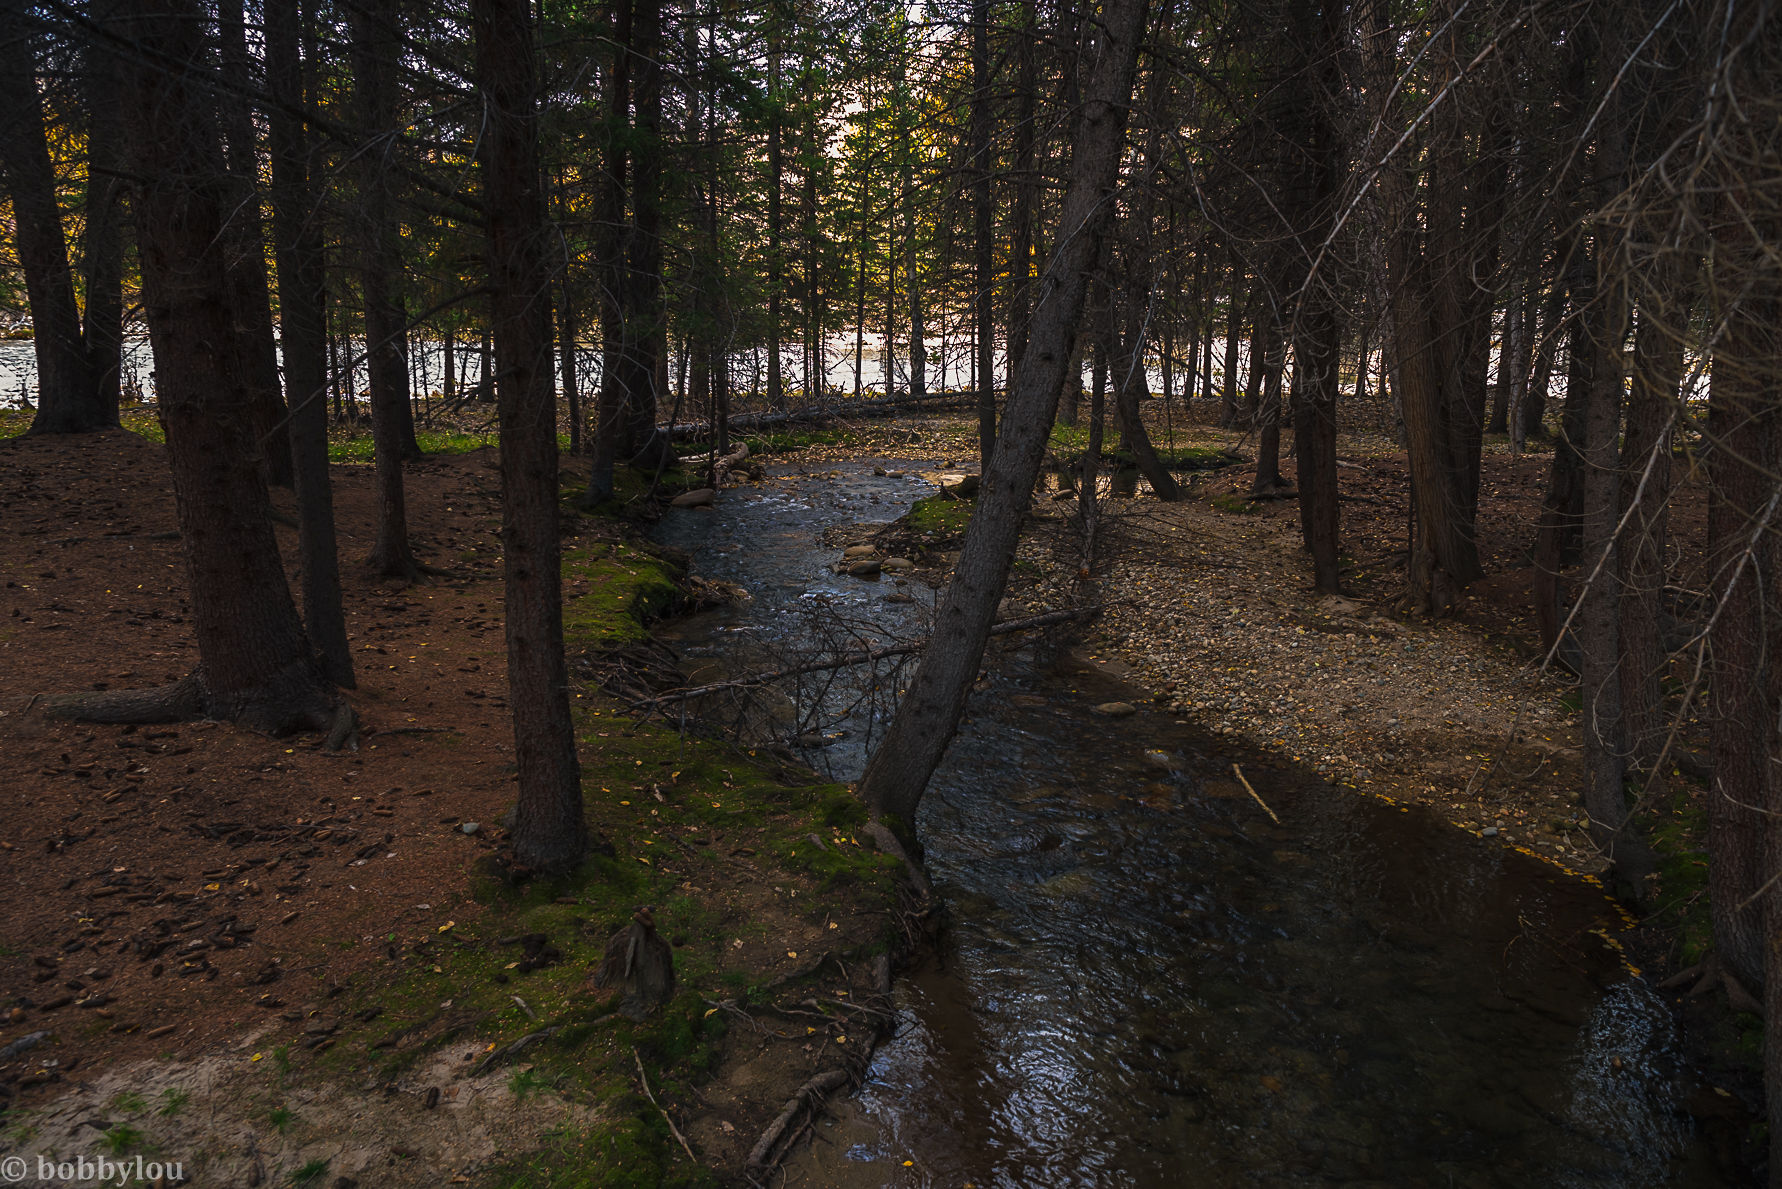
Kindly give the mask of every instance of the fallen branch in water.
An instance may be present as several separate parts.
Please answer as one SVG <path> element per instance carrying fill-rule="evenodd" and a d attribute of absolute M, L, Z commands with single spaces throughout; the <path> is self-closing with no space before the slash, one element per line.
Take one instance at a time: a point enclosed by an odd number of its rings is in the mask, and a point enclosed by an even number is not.
<path fill-rule="evenodd" d="M 800 675 L 874 663 L 880 660 L 920 652 L 926 645 L 926 641 L 893 645 L 854 652 L 833 659 L 807 662 L 776 670 L 669 692 L 629 703 L 634 708 L 644 708 L 687 701 L 726 690 L 751 688 Z M 1103 603 L 1083 607 L 1050 612 L 1017 620 L 1002 621 L 990 629 L 992 636 L 1051 626 L 1086 617 L 1113 604 Z"/>
<path fill-rule="evenodd" d="M 1281 824 L 1280 819 L 1270 807 L 1260 797 L 1244 776 L 1239 765 L 1234 763 L 1232 766 L 1237 778 L 1248 793 L 1264 810 L 1277 825 Z"/>

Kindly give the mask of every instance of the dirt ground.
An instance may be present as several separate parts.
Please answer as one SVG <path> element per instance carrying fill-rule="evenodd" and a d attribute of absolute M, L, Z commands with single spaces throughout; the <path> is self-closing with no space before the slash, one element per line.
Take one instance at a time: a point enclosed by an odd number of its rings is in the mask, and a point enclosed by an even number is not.
<path fill-rule="evenodd" d="M 134 729 L 46 721 L 36 703 L 50 693 L 161 684 L 196 663 L 163 448 L 123 434 L 0 442 L 0 888 L 0 1047 L 47 1035 L 0 1060 L 1 1153 L 144 1151 L 187 1161 L 190 1183 L 561 1184 L 565 1168 L 604 1169 L 607 1183 L 698 1183 L 693 1159 L 734 1180 L 755 1137 L 807 1077 L 865 1062 L 889 968 L 873 956 L 915 941 L 918 927 L 829 792 L 796 769 L 695 744 L 629 718 L 585 684 L 577 698 L 591 821 L 615 850 L 575 885 L 516 892 L 498 887 L 499 817 L 512 804 L 493 451 L 435 456 L 409 469 L 409 518 L 419 557 L 440 574 L 412 588 L 373 582 L 356 560 L 370 550 L 374 502 L 368 466 L 336 467 L 336 496 L 364 746 L 340 755 L 207 722 Z M 1110 602 L 1084 644 L 1186 718 L 1304 763 L 1359 793 L 1432 806 L 1458 825 L 1586 874 L 1602 868 L 1580 826 L 1577 723 L 1563 675 L 1537 671 L 1526 555 L 1549 457 L 1487 454 L 1481 538 L 1488 573 L 1453 618 L 1431 624 L 1394 615 L 1406 528 L 1404 458 L 1376 435 L 1343 438 L 1345 598 L 1314 598 L 1292 501 L 1245 503 L 1251 469 L 1242 463 L 1195 476 L 1181 504 L 1112 498 L 1094 580 L 1080 578 L 1062 503 L 1042 500 L 1009 596 L 1011 613 Z M 654 903 L 683 975 L 683 997 L 651 1027 L 619 1023 L 583 984 L 609 933 L 640 903 Z M 857 427 L 804 457 L 910 457 L 976 469 L 972 426 L 953 420 Z M 613 525 L 578 518 L 567 539 L 569 612 L 638 567 Z M 489 1069 L 482 1058 L 550 1024 L 563 1034 Z M 1176 443 L 1254 449 L 1237 435 L 1176 427 Z"/>
<path fill-rule="evenodd" d="M 0 1152 L 130 1155 L 184 1160 L 189 1184 L 336 1183 L 419 1186 L 471 1180 L 546 1185 L 572 1165 L 655 1181 L 700 1176 L 660 1120 L 673 1118 L 708 1165 L 734 1177 L 757 1134 L 813 1072 L 860 1061 L 878 1021 L 869 1005 L 889 974 L 871 961 L 904 926 L 896 896 L 831 793 L 808 776 L 627 720 L 588 683 L 577 694 L 590 822 L 615 852 L 568 885 L 510 890 L 499 881 L 500 816 L 513 804 L 493 451 L 432 457 L 408 469 L 409 520 L 419 559 L 440 573 L 413 587 L 374 582 L 360 563 L 373 538 L 370 468 L 336 466 L 335 489 L 363 746 L 334 756 L 309 737 L 281 741 L 209 721 L 142 728 L 69 724 L 42 717 L 39 699 L 66 691 L 159 685 L 196 663 L 163 447 L 130 433 L 0 441 L 0 882 L 6 902 L 0 945 Z M 606 941 L 640 903 L 653 903 L 681 974 L 682 995 L 647 1027 L 617 1019 L 584 984 Z M 565 578 L 571 613 L 640 568 L 611 523 L 576 517 Z M 475 1077 L 470 1061 L 550 1024 L 567 1032 Z M 278 530 L 293 563 L 295 532 Z"/>

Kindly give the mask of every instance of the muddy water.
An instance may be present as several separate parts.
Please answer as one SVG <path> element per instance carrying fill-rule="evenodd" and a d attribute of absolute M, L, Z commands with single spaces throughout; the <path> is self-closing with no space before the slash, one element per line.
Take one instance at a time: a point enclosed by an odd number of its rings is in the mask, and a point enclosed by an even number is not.
<path fill-rule="evenodd" d="M 1667 1008 L 1607 942 L 1619 923 L 1595 887 L 1413 811 L 1354 796 L 1148 711 L 1117 721 L 1095 715 L 1095 704 L 1134 694 L 1085 658 L 1004 651 L 930 790 L 920 823 L 931 873 L 951 912 L 937 959 L 899 983 L 900 1029 L 874 1060 L 868 1082 L 788 1168 L 788 1184 L 822 1186 L 1226 1186 L 1240 1184 L 1495 1186 L 1702 1186 L 1746 1183 L 1723 1170 L 1687 1107 L 1710 1097 L 1683 1062 Z M 800 607 L 825 598 L 901 632 L 914 623 L 912 605 L 882 602 L 887 588 L 829 575 L 817 534 L 829 523 L 892 518 L 923 488 L 848 465 L 837 479 L 793 478 L 726 495 L 718 511 L 674 513 L 661 533 L 694 553 L 700 571 L 746 584 L 756 597 L 741 608 L 681 625 L 682 647 L 692 653 L 798 630 Z M 864 710 L 829 731 L 848 735 L 813 755 L 848 776 L 872 723 Z M 1278 825 L 1230 774 L 1234 760 L 1281 821 Z"/>

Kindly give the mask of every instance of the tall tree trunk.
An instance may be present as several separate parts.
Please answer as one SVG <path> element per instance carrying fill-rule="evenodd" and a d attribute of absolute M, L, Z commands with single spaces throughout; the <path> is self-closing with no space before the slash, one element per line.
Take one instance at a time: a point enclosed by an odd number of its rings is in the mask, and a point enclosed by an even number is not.
<path fill-rule="evenodd" d="M 229 173 L 238 190 L 227 224 L 231 242 L 229 277 L 235 293 L 234 312 L 243 333 L 237 339 L 248 353 L 241 372 L 251 385 L 260 422 L 258 436 L 269 482 L 278 487 L 292 487 L 293 459 L 281 386 L 265 257 L 256 132 L 246 103 L 224 102 L 218 105 Z M 221 70 L 224 84 L 239 95 L 253 91 L 252 63 L 248 53 L 241 0 L 220 0 L 217 7 Z"/>
<path fill-rule="evenodd" d="M 83 340 L 96 403 L 114 412 L 122 402 L 123 297 L 122 291 L 124 190 L 122 113 L 117 63 L 113 54 L 100 44 L 88 44 L 83 51 L 82 85 L 88 117 L 88 182 L 83 251 L 83 269 L 86 300 L 83 315 Z M 117 0 L 99 0 L 89 7 L 89 14 L 101 31 L 109 31 L 118 9 Z"/>
<path fill-rule="evenodd" d="M 1295 303 L 1295 382 L 1292 395 L 1302 540 L 1313 558 L 1315 588 L 1323 594 L 1340 592 L 1339 551 L 1340 518 L 1336 450 L 1336 407 L 1343 336 L 1333 254 L 1322 263 L 1307 259 L 1307 276 Z M 1305 176 L 1302 180 L 1303 207 L 1298 222 L 1306 243 L 1323 243 L 1336 233 L 1337 204 L 1347 158 L 1346 147 L 1335 120 L 1346 91 L 1339 63 L 1348 32 L 1345 5 L 1328 3 L 1298 6 L 1299 44 L 1309 58 L 1300 65 L 1315 97 L 1304 114 Z"/>
<path fill-rule="evenodd" d="M 870 810 L 913 845 L 917 809 L 926 786 L 954 734 L 983 655 L 1045 449 L 1071 343 L 1081 320 L 1090 275 L 1097 261 L 1119 164 L 1145 6 L 1144 0 L 1106 0 L 1094 66 L 1085 92 L 1055 249 L 1040 283 L 1028 353 L 1016 380 L 953 579 L 939 609 L 928 648 L 891 725 L 863 775 L 859 789 Z"/>
<path fill-rule="evenodd" d="M 971 95 L 969 119 L 969 155 L 972 183 L 974 292 L 973 300 L 976 346 L 975 380 L 981 469 L 987 474 L 997 445 L 997 414 L 994 369 L 994 284 L 990 142 L 988 25 L 991 16 L 987 0 L 971 0 Z"/>
<path fill-rule="evenodd" d="M 1027 323 L 1032 281 L 1033 254 L 1040 179 L 1035 167 L 1035 122 L 1037 94 L 1035 51 L 1038 38 L 1036 0 L 1019 0 L 1019 26 L 1015 33 L 1017 67 L 1015 124 L 1013 129 L 1015 184 L 1012 218 L 1007 333 L 1009 375 L 1015 375 L 1028 344 Z"/>
<path fill-rule="evenodd" d="M 597 228 L 596 256 L 602 279 L 600 288 L 602 368 L 597 402 L 589 483 L 580 502 L 583 508 L 592 508 L 613 496 L 615 468 L 626 429 L 626 364 L 628 327 L 622 296 L 627 286 L 625 255 L 629 236 L 625 216 L 629 155 L 627 146 L 630 111 L 630 78 L 632 66 L 633 0 L 613 0 L 612 11 L 611 60 L 607 67 L 601 134 L 602 169 L 594 212 Z"/>
<path fill-rule="evenodd" d="M 579 381 L 577 369 L 577 331 L 570 279 L 566 268 L 557 292 L 556 312 L 557 316 L 558 355 L 562 385 L 569 423 L 569 452 L 572 457 L 582 454 L 582 422 Z"/>
<path fill-rule="evenodd" d="M 1269 294 L 1264 300 L 1261 349 L 1258 354 L 1262 392 L 1253 425 L 1259 429 L 1258 460 L 1251 494 L 1260 495 L 1285 487 L 1279 467 L 1280 427 L 1285 350 L 1283 315 L 1274 296 Z"/>
<path fill-rule="evenodd" d="M 1525 326 L 1523 311 L 1529 299 L 1527 294 L 1519 292 L 1511 298 L 1504 315 L 1502 340 L 1493 395 L 1488 432 L 1495 434 L 1508 434 L 1510 430 L 1510 412 L 1512 408 L 1519 409 L 1527 381 Z"/>
<path fill-rule="evenodd" d="M 1537 626 L 1543 649 L 1551 649 L 1558 640 L 1561 623 L 1560 579 L 1562 571 L 1576 561 L 1584 500 L 1583 452 L 1587 447 L 1590 428 L 1586 395 L 1595 381 L 1598 359 L 1583 316 L 1595 299 L 1594 279 L 1587 276 L 1592 266 L 1580 247 L 1568 287 L 1577 300 L 1580 313 L 1571 326 L 1566 399 L 1561 416 L 1561 430 L 1555 445 L 1532 555 L 1533 567 L 1532 586 Z"/>
<path fill-rule="evenodd" d="M 356 683 L 344 619 L 327 452 L 327 344 L 324 247 L 315 214 L 307 131 L 297 113 L 306 109 L 314 64 L 300 61 L 302 16 L 298 0 L 264 0 L 267 85 L 274 102 L 268 111 L 273 217 L 283 359 L 289 399 L 289 432 L 302 561 L 302 602 L 308 636 L 320 656 L 324 672 L 337 685 L 350 688 Z"/>
<path fill-rule="evenodd" d="M 118 426 L 117 405 L 107 405 L 94 378 L 82 330 L 47 140 L 42 102 L 36 84 L 37 70 L 23 0 L 7 0 L 0 13 L 5 15 L 6 32 L 0 35 L 0 165 L 13 208 L 14 244 L 24 276 L 31 313 L 38 380 L 38 404 L 30 434 L 85 432 Z"/>
<path fill-rule="evenodd" d="M 1619 555 L 1622 596 L 1620 605 L 1621 683 L 1630 763 L 1650 779 L 1666 732 L 1662 683 L 1667 661 L 1663 627 L 1669 506 L 1672 494 L 1672 430 L 1680 409 L 1684 351 L 1696 262 L 1686 249 L 1666 251 L 1650 268 L 1646 294 L 1639 299 L 1632 379 L 1622 451 L 1622 504 L 1629 518 Z"/>
<path fill-rule="evenodd" d="M 192 63 L 206 57 L 204 12 L 190 0 L 138 0 L 117 26 L 139 53 L 121 59 L 137 217 L 143 297 L 153 347 L 160 417 L 165 428 L 200 663 L 190 676 L 169 689 L 83 697 L 52 705 L 52 712 L 100 721 L 166 721 L 203 714 L 273 733 L 328 726 L 334 719 L 337 696 L 313 658 L 287 584 L 271 521 L 268 491 L 256 458 L 251 390 L 238 370 L 247 353 L 235 343 L 242 332 L 233 314 L 225 218 L 237 191 L 225 168 L 209 93 L 188 71 L 164 71 L 157 63 Z"/>
<path fill-rule="evenodd" d="M 627 284 L 624 291 L 627 352 L 623 358 L 626 405 L 626 453 L 633 456 L 647 449 L 657 454 L 667 446 L 655 439 L 659 396 L 666 390 L 667 323 L 663 306 L 662 181 L 662 0 L 634 0 L 632 35 L 634 114 L 632 169 L 633 230 L 629 246 Z"/>
<path fill-rule="evenodd" d="M 767 154 L 768 178 L 766 244 L 767 282 L 767 405 L 774 410 L 785 407 L 781 359 L 781 311 L 784 268 L 783 259 L 782 193 L 783 189 L 783 117 L 781 83 L 782 32 L 778 7 L 770 9 L 768 41 L 768 111 Z"/>
<path fill-rule="evenodd" d="M 1625 386 L 1624 349 L 1630 311 L 1628 267 L 1620 227 L 1597 223 L 1592 251 L 1597 269 L 1596 299 L 1579 319 L 1593 357 L 1591 382 L 1584 392 L 1586 430 L 1580 451 L 1583 467 L 1580 530 L 1583 555 L 1592 572 L 1579 595 L 1576 626 L 1579 647 L 1585 771 L 1584 801 L 1594 843 L 1613 863 L 1617 883 L 1626 898 L 1637 901 L 1650 891 L 1644 880 L 1654 869 L 1642 826 L 1629 812 L 1626 789 L 1628 752 L 1622 693 L 1621 588 L 1623 539 L 1618 535 L 1623 480 L 1618 457 Z M 1596 147 L 1597 204 L 1611 202 L 1627 182 L 1629 102 L 1614 93 L 1603 106 Z M 1603 32 L 1605 64 L 1622 62 L 1614 27 Z"/>
<path fill-rule="evenodd" d="M 570 702 L 562 625 L 557 446 L 552 360 L 550 230 L 542 188 L 536 136 L 536 69 L 527 0 L 473 0 L 477 79 L 488 120 L 482 174 L 488 222 L 489 275 L 494 297 L 498 412 L 501 434 L 502 526 L 507 662 L 518 784 L 513 856 L 520 866 L 543 873 L 561 873 L 579 864 L 588 848 Z"/>
<path fill-rule="evenodd" d="M 1535 358 L 1518 416 L 1521 443 L 1544 437 L 1551 377 L 1557 354 L 1557 349 L 1569 299 L 1565 277 L 1555 279 L 1545 303 L 1528 314 L 1534 339 Z M 1538 313 L 1539 323 L 1532 321 Z"/>
<path fill-rule="evenodd" d="M 421 572 L 412 554 L 407 524 L 403 469 L 404 426 L 409 407 L 405 353 L 406 317 L 394 286 L 402 272 L 400 229 L 392 211 L 389 185 L 397 135 L 394 87 L 399 38 L 394 5 L 386 1 L 349 7 L 356 113 L 364 143 L 358 151 L 360 268 L 378 508 L 376 538 L 368 563 L 377 576 L 413 581 Z"/>

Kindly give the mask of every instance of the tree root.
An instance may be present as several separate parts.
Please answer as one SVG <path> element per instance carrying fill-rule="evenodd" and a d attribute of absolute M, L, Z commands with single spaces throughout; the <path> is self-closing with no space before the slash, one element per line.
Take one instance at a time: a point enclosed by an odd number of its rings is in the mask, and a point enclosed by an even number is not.
<path fill-rule="evenodd" d="M 189 675 L 172 684 L 152 689 L 112 691 L 55 696 L 46 700 L 43 712 L 47 717 L 83 722 L 114 724 L 153 724 L 186 721 L 199 717 L 205 711 L 206 693 L 197 675 Z"/>
<path fill-rule="evenodd" d="M 206 718 L 229 722 L 276 737 L 304 731 L 327 731 L 330 747 L 337 747 L 350 739 L 357 721 L 350 705 L 334 696 L 330 685 L 316 673 L 313 663 L 305 659 L 269 675 L 262 684 L 250 690 L 222 694 L 208 686 L 202 667 L 170 685 L 150 689 L 91 692 L 46 698 L 43 714 L 52 718 L 103 724 L 163 724 Z"/>
<path fill-rule="evenodd" d="M 848 1084 L 852 1077 L 847 1070 L 838 1068 L 822 1072 L 812 1077 L 789 1099 L 780 1113 L 762 1134 L 747 1157 L 746 1166 L 751 1171 L 762 1172 L 772 1167 L 783 1153 L 782 1141 L 791 1127 L 808 1111 L 815 1112 L 832 1093 Z"/>
<path fill-rule="evenodd" d="M 1694 982 L 1685 995 L 1685 999 L 1696 999 L 1713 991 L 1717 986 L 1724 988 L 1729 1006 L 1734 1010 L 1759 1015 L 1763 1014 L 1762 1004 L 1726 969 L 1716 953 L 1710 952 L 1698 963 L 1678 972 L 1657 984 L 1658 990 L 1673 990 Z"/>

